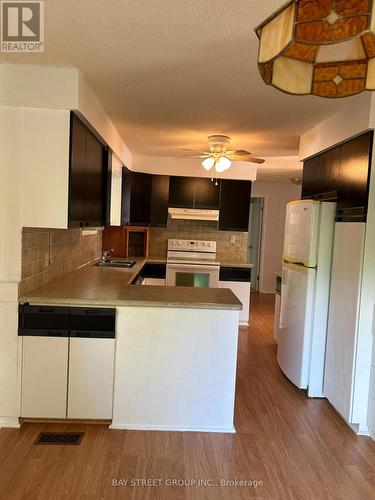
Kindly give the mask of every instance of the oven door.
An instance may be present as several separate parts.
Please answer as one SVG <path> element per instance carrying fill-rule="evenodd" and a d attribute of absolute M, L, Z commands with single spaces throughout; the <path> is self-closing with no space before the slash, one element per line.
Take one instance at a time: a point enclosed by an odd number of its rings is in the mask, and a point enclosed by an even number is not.
<path fill-rule="evenodd" d="M 210 265 L 184 264 L 179 264 L 167 263 L 166 276 L 166 286 L 204 287 L 217 288 L 219 287 L 219 276 L 220 266 Z"/>

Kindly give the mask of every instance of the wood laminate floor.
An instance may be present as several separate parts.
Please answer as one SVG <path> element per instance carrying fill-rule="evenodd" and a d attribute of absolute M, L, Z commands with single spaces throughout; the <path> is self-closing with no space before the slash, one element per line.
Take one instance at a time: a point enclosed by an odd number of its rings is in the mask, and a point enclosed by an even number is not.
<path fill-rule="evenodd" d="M 273 296 L 253 295 L 251 327 L 240 330 L 236 410 L 236 434 L 173 433 L 129 431 L 111 431 L 101 425 L 24 424 L 20 430 L 0 429 L 0 500 L 102 499 L 163 500 L 207 499 L 220 500 L 246 499 L 250 497 L 285 499 L 375 499 L 375 442 L 368 438 L 355 436 L 326 400 L 310 400 L 281 374 L 276 361 L 276 348 L 272 338 L 273 320 Z M 36 435 L 43 430 L 84 430 L 85 435 L 80 446 L 33 446 Z M 111 481 L 152 479 L 160 480 L 161 486 L 113 486 Z M 262 481 L 261 485 L 255 488 L 245 484 L 220 486 L 220 480 Z M 206 485 L 195 486 L 188 482 L 200 479 L 206 481 Z M 181 486 L 173 485 L 172 480 L 188 481 Z"/>

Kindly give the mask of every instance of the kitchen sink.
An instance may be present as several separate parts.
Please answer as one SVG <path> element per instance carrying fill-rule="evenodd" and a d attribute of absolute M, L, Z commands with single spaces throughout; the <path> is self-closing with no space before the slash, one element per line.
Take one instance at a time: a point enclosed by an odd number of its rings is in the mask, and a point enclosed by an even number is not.
<path fill-rule="evenodd" d="M 99 261 L 96 265 L 96 266 L 103 267 L 122 268 L 132 268 L 136 263 L 136 261 L 119 261 L 111 260 L 113 261 L 105 262 Z"/>

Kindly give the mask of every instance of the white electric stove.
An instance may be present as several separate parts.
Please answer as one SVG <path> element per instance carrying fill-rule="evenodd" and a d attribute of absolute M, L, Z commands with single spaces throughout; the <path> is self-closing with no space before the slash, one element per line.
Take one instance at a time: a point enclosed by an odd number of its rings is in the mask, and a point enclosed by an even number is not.
<path fill-rule="evenodd" d="M 166 284 L 168 286 L 210 287 L 214 288 L 219 286 L 219 281 L 220 263 L 216 258 L 216 241 L 185 240 L 171 239 L 168 242 Z"/>

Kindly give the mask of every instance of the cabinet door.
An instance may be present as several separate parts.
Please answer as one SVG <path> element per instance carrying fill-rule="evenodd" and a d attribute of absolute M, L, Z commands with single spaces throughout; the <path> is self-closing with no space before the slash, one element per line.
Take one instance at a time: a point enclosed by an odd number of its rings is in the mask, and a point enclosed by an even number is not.
<path fill-rule="evenodd" d="M 21 416 L 31 418 L 66 418 L 68 363 L 68 338 L 48 337 L 23 337 L 22 342 L 22 389 Z"/>
<path fill-rule="evenodd" d="M 370 157 L 372 146 L 372 131 L 358 137 L 342 145 L 341 146 L 338 198 L 338 209 L 351 208 L 363 208 L 366 212 L 368 203 L 368 186 Z"/>
<path fill-rule="evenodd" d="M 110 226 L 105 228 L 102 235 L 102 249 L 105 250 L 113 249 L 113 257 L 126 257 L 126 229 L 123 227 Z"/>
<path fill-rule="evenodd" d="M 169 187 L 169 176 L 157 175 L 152 175 L 152 182 L 151 205 L 150 223 L 152 227 L 166 227 L 168 219 L 168 209 Z"/>
<path fill-rule="evenodd" d="M 240 324 L 244 325 L 248 325 L 249 321 L 250 307 L 250 282 L 221 281 L 219 281 L 219 287 L 221 288 L 230 289 L 242 303 L 243 307 L 241 311 L 239 316 Z"/>
<path fill-rule="evenodd" d="M 337 197 L 338 184 L 339 178 L 340 154 L 340 147 L 335 147 L 325 152 L 320 155 L 319 174 L 319 186 L 321 198 L 324 198 L 324 195 L 329 195 L 329 193 L 332 193 L 332 198 Z"/>
<path fill-rule="evenodd" d="M 221 181 L 219 181 L 217 186 L 210 178 L 197 178 L 195 184 L 195 197 L 194 208 L 201 209 L 214 209 L 218 210 L 220 203 L 220 193 Z"/>
<path fill-rule="evenodd" d="M 100 141 L 89 131 L 87 131 L 86 148 L 86 176 L 85 183 L 86 187 L 85 194 L 85 204 L 86 208 L 85 215 L 85 221 L 87 226 L 100 226 L 105 225 L 106 203 L 106 170 L 104 167 L 104 148 Z"/>
<path fill-rule="evenodd" d="M 130 225 L 148 225 L 150 221 L 151 187 L 152 183 L 152 176 L 153 175 L 133 172 L 131 174 L 131 188 L 130 211 Z"/>
<path fill-rule="evenodd" d="M 251 193 L 251 181 L 229 180 L 222 180 L 220 206 L 219 230 L 238 231 L 248 232 Z"/>
<path fill-rule="evenodd" d="M 333 198 L 337 197 L 339 171 L 340 153 L 340 147 L 336 147 L 304 162 L 302 189 L 302 198 L 310 198 L 323 199 L 328 197 Z"/>
<path fill-rule="evenodd" d="M 178 177 L 174 176 L 170 177 L 169 198 L 169 206 L 179 208 L 194 208 L 195 185 L 196 179 L 189 177 Z"/>
<path fill-rule="evenodd" d="M 115 340 L 109 339 L 70 338 L 69 367 L 68 411 L 67 414 L 68 418 L 77 419 L 112 419 L 113 384 L 114 354 Z"/>
<path fill-rule="evenodd" d="M 319 156 L 309 159 L 304 162 L 303 170 L 302 191 L 302 198 L 314 198 L 319 192 L 319 173 L 320 163 Z"/>
<path fill-rule="evenodd" d="M 125 167 L 123 167 L 122 172 L 122 188 L 121 211 L 121 224 L 122 226 L 130 224 L 130 213 L 131 191 L 131 172 Z"/>
<path fill-rule="evenodd" d="M 86 184 L 85 180 L 86 170 L 85 164 L 86 154 L 86 127 L 73 113 L 71 116 L 70 158 L 69 197 L 69 227 L 77 227 L 82 226 L 85 219 L 85 188 Z"/>

